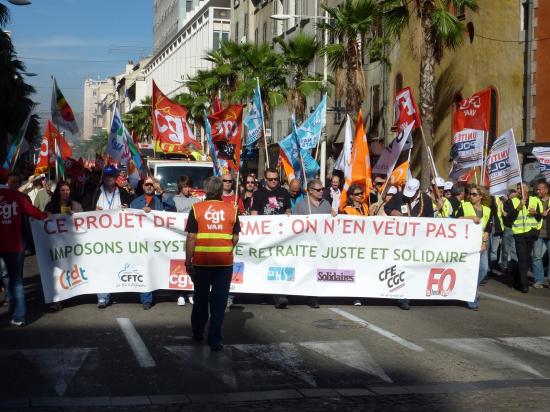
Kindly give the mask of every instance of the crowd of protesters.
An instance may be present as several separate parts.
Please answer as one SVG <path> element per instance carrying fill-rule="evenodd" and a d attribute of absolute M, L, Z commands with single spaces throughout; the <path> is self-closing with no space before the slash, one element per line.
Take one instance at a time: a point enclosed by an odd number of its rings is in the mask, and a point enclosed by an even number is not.
<path fill-rule="evenodd" d="M 276 169 L 268 168 L 261 180 L 253 173 L 241 175 L 239 181 L 230 172 L 221 176 L 223 186 L 222 201 L 235 204 L 239 215 L 316 214 L 346 214 L 360 216 L 391 216 L 469 219 L 482 226 L 483 237 L 481 243 L 478 285 L 484 285 L 489 272 L 512 274 L 515 289 L 526 294 L 529 290 L 528 271 L 532 272 L 534 279 L 531 286 L 538 289 L 548 285 L 550 265 L 545 269 L 546 252 L 550 249 L 549 187 L 547 181 L 536 181 L 534 188 L 526 184 L 510 187 L 506 196 L 491 197 L 482 185 L 446 182 L 437 177 L 427 191 L 421 190 L 419 180 L 411 178 L 402 185 L 390 185 L 382 176 L 374 176 L 371 189 L 359 184 L 351 184 L 344 189 L 343 178 L 338 172 L 332 175 L 326 187 L 319 179 L 308 180 L 306 188 L 298 179 L 285 183 Z M 23 183 L 22 176 L 16 173 L 8 174 L 2 169 L 0 175 L 0 201 L 8 202 L 21 213 L 14 213 L 12 226 L 0 225 L 2 239 L 11 239 L 0 246 L 0 267 L 3 288 L 11 315 L 11 324 L 21 326 L 25 321 L 25 310 L 22 281 L 24 256 L 35 252 L 27 217 L 42 219 L 49 214 L 71 214 L 86 211 L 129 208 L 137 209 L 189 213 L 195 203 L 201 200 L 195 188 L 203 182 L 193 182 L 190 176 L 180 176 L 177 193 L 165 193 L 155 178 L 147 177 L 134 187 L 130 183 L 126 172 L 117 170 L 114 166 L 106 166 L 102 170 L 88 171 L 84 179 L 70 179 L 51 182 L 43 175 L 33 175 Z M 113 302 L 110 293 L 101 293 L 97 295 L 97 308 L 104 309 Z M 154 304 L 153 292 L 140 293 L 140 299 L 144 309 L 148 311 Z M 289 306 L 288 296 L 272 296 L 274 306 L 280 310 Z M 193 293 L 188 293 L 177 296 L 177 305 L 193 304 Z M 310 307 L 319 308 L 318 297 L 310 296 L 306 298 Z M 410 309 L 410 300 L 399 300 L 399 306 L 405 310 Z M 467 306 L 474 311 L 479 309 L 478 298 Z M 358 298 L 353 301 L 353 305 L 366 305 L 365 300 Z M 233 306 L 234 297 L 230 295 L 226 306 Z M 62 304 L 54 304 L 49 309 L 60 310 Z"/>

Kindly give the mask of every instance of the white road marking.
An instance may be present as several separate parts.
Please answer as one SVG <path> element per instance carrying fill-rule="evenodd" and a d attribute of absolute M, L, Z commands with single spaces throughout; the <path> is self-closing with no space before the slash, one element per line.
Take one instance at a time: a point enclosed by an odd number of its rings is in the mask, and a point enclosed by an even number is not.
<path fill-rule="evenodd" d="M 350 313 L 338 308 L 330 308 L 330 310 L 373 331 L 413 351 L 418 352 L 423 352 L 425 349 L 391 332 L 379 327 L 356 316 Z"/>
<path fill-rule="evenodd" d="M 53 387 L 59 396 L 63 396 L 70 382 L 81 367 L 92 349 L 90 348 L 57 348 L 55 349 L 25 349 L 21 350 L 25 357 L 35 366 L 37 370 Z"/>
<path fill-rule="evenodd" d="M 506 338 L 499 338 L 498 340 L 509 346 L 532 352 L 543 356 L 550 357 L 550 342 L 549 338 L 541 337 L 510 337 Z"/>
<path fill-rule="evenodd" d="M 342 363 L 352 368 L 357 369 L 368 374 L 376 376 L 388 383 L 394 383 L 391 379 L 380 366 L 376 363 L 372 357 L 362 345 L 359 341 L 355 340 L 349 341 L 317 342 L 304 342 L 299 344 L 306 348 L 314 351 L 322 355 Z"/>
<path fill-rule="evenodd" d="M 522 361 L 511 355 L 509 351 L 505 350 L 501 347 L 496 339 L 486 338 L 466 338 L 446 339 L 430 339 L 436 343 L 445 346 L 453 351 L 459 350 L 468 354 L 485 362 L 490 362 L 497 370 L 506 370 L 513 369 L 522 371 L 542 378 L 546 378 L 542 374 Z"/>
<path fill-rule="evenodd" d="M 141 367 L 146 368 L 155 367 L 156 363 L 150 353 L 148 349 L 132 323 L 129 318 L 117 318 L 117 321 L 137 360 L 140 366 Z"/>
<path fill-rule="evenodd" d="M 304 361 L 295 345 L 291 343 L 274 343 L 270 344 L 244 344 L 230 345 L 238 350 L 243 352 L 271 365 L 278 369 L 282 369 L 286 373 L 296 377 L 306 382 L 313 387 L 317 386 L 315 380 L 305 365 Z"/>
<path fill-rule="evenodd" d="M 213 354 L 211 352 L 207 345 L 197 346 L 177 346 L 164 346 L 167 350 L 175 355 L 188 365 L 194 364 L 207 371 L 233 389 L 236 390 L 238 389 L 237 377 L 233 371 L 235 365 L 229 357 L 226 350 Z"/>
<path fill-rule="evenodd" d="M 547 315 L 550 315 L 550 310 L 543 309 L 541 308 L 524 303 L 492 294 L 484 292 L 478 292 L 478 295 L 497 300 L 514 305 L 521 307 Z"/>

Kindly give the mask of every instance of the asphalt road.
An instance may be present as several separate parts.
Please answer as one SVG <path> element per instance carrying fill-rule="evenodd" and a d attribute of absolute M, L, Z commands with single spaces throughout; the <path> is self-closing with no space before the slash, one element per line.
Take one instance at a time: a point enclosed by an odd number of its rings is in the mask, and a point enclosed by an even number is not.
<path fill-rule="evenodd" d="M 528 295 L 510 289 L 504 276 L 493 278 L 480 291 L 480 312 L 469 311 L 462 302 L 413 302 L 411 311 L 402 311 L 390 300 L 369 300 L 366 307 L 351 307 L 351 299 L 321 299 L 321 309 L 310 309 L 302 299 L 292 299 L 288 310 L 276 310 L 270 305 L 261 305 L 251 296 L 239 295 L 233 308 L 226 313 L 223 352 L 211 353 L 207 346 L 194 344 L 191 340 L 190 320 L 191 306 L 177 307 L 175 294 L 165 291 L 157 292 L 157 304 L 149 311 L 143 311 L 136 294 L 117 295 L 117 303 L 104 310 L 97 310 L 94 297 L 86 296 L 69 300 L 61 312 L 48 313 L 43 304 L 34 258 L 26 261 L 26 290 L 29 308 L 28 325 L 22 328 L 9 327 L 6 307 L 0 308 L 0 410 L 74 410 L 131 411 L 228 410 L 350 410 L 550 410 L 550 289 L 532 289 Z"/>

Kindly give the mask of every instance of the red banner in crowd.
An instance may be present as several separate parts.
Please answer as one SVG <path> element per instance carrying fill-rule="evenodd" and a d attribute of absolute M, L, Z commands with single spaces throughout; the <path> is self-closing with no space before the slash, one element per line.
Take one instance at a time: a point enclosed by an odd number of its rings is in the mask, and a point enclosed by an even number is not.
<path fill-rule="evenodd" d="M 172 101 L 160 91 L 155 82 L 153 82 L 152 107 L 154 150 L 166 153 L 179 153 L 188 154 L 193 151 L 202 149 L 201 143 L 197 141 L 187 121 L 188 109 Z"/>
<path fill-rule="evenodd" d="M 491 89 L 486 89 L 476 93 L 469 98 L 461 100 L 458 108 L 453 111 L 452 128 L 453 137 L 456 133 L 466 129 L 481 130 L 487 132 L 489 131 L 490 123 L 491 101 Z"/>
<path fill-rule="evenodd" d="M 404 130 L 409 123 L 414 123 L 413 130 L 421 126 L 421 121 L 419 112 L 413 97 L 412 91 L 409 86 L 398 91 L 396 94 L 394 102 L 394 113 L 395 123 L 399 130 L 400 131 Z"/>
<path fill-rule="evenodd" d="M 212 139 L 215 145 L 218 153 L 218 158 L 222 163 L 226 160 L 228 169 L 238 171 L 240 166 L 240 158 L 242 143 L 242 119 L 243 105 L 234 104 L 219 112 L 208 116 L 209 121 L 211 125 L 212 135 Z"/>

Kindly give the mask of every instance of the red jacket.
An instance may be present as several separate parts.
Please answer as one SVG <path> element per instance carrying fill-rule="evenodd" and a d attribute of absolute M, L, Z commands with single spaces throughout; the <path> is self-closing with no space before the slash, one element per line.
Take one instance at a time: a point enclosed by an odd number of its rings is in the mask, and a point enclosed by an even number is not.
<path fill-rule="evenodd" d="M 37 219 L 44 219 L 48 215 L 32 205 L 32 204 L 23 194 L 5 187 L 0 187 L 0 254 L 7 253 L 14 253 L 23 251 L 22 218 L 23 213 Z"/>
<path fill-rule="evenodd" d="M 235 204 L 235 198 L 237 197 L 236 193 L 232 193 L 234 194 L 228 195 L 222 194 L 222 200 L 227 203 L 231 204 Z M 243 214 L 245 211 L 244 205 L 241 197 L 238 197 L 237 202 L 237 210 L 239 214 Z"/>

